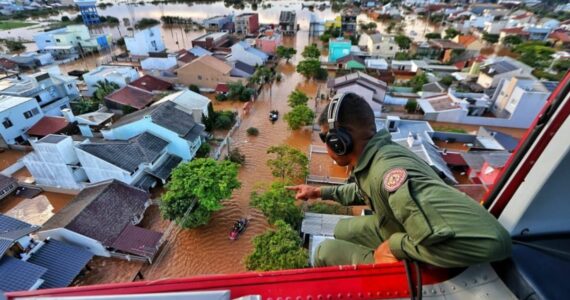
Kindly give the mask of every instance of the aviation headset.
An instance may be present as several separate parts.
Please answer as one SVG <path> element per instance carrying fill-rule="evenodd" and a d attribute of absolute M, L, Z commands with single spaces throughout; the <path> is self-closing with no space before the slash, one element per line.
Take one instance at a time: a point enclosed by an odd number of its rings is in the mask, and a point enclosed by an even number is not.
<path fill-rule="evenodd" d="M 342 93 L 335 95 L 331 101 L 328 107 L 327 115 L 327 119 L 329 127 L 329 130 L 326 136 L 326 143 L 334 153 L 340 156 L 344 156 L 352 151 L 353 144 L 352 137 L 349 132 L 345 129 L 337 125 L 338 121 L 338 116 L 344 97 L 349 94 Z"/>

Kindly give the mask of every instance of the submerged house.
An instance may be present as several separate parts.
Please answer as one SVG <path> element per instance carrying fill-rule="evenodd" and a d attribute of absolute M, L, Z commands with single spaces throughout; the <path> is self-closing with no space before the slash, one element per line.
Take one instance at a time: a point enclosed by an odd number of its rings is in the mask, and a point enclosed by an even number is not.
<path fill-rule="evenodd" d="M 142 219 L 145 211 L 150 204 L 149 194 L 141 189 L 129 185 L 117 180 L 109 180 L 85 188 L 65 207 L 48 220 L 44 225 L 38 236 L 66 242 L 86 249 L 95 255 L 106 257 L 117 257 L 130 260 L 151 261 L 159 250 L 162 234 L 136 226 Z"/>

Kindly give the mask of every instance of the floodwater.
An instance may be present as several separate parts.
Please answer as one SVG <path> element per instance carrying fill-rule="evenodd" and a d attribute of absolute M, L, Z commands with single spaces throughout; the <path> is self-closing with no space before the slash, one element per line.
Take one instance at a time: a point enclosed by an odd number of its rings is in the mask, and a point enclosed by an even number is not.
<path fill-rule="evenodd" d="M 35 225 L 41 225 L 43 224 L 56 213 L 64 207 L 73 199 L 74 195 L 64 194 L 44 191 L 35 197 L 30 199 L 19 197 L 13 194 L 10 196 L 0 201 L 0 213 L 4 214 Z"/>

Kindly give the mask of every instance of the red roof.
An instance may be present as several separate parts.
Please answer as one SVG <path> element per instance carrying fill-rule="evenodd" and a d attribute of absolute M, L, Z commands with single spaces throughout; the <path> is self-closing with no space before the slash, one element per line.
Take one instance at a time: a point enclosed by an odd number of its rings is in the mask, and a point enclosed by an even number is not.
<path fill-rule="evenodd" d="M 159 243 L 162 236 L 162 233 L 157 232 L 143 228 L 128 224 L 119 235 L 113 243 L 111 247 L 121 251 L 150 258 L 153 258 L 158 251 L 160 245 Z"/>
<path fill-rule="evenodd" d="M 150 92 L 155 91 L 163 91 L 171 89 L 173 86 L 170 82 L 148 75 L 144 75 L 144 76 L 130 83 L 131 86 L 134 86 L 145 90 Z"/>
<path fill-rule="evenodd" d="M 478 40 L 478 39 L 476 36 L 472 35 L 460 35 L 458 38 L 458 43 L 466 47 L 472 43 Z"/>
<path fill-rule="evenodd" d="M 215 89 L 215 92 L 224 93 L 230 92 L 229 91 L 229 86 L 227 84 L 223 84 L 221 83 L 217 85 Z"/>
<path fill-rule="evenodd" d="M 32 136 L 41 137 L 62 132 L 70 123 L 63 117 L 45 116 L 41 119 L 34 125 L 29 129 L 27 133 Z"/>
<path fill-rule="evenodd" d="M 461 154 L 457 153 L 447 153 L 441 156 L 443 157 L 443 158 L 446 163 L 451 166 L 467 166 L 467 164 L 465 160 L 463 158 Z"/>
<path fill-rule="evenodd" d="M 195 55 L 185 50 L 180 50 L 182 51 L 178 52 L 177 60 L 182 62 L 184 63 L 188 63 L 192 61 L 198 57 Z"/>
<path fill-rule="evenodd" d="M 17 68 L 17 63 L 16 63 L 13 61 L 6 58 L 0 58 L 0 67 L 1 65 L 4 69 L 13 70 Z"/>
<path fill-rule="evenodd" d="M 557 32 L 554 32 L 549 35 L 549 39 L 554 39 L 552 40 L 560 41 L 565 43 L 570 42 L 570 36 L 568 33 L 560 31 L 555 31 Z"/>
<path fill-rule="evenodd" d="M 529 33 L 525 31 L 523 27 L 514 27 L 512 28 L 505 28 L 500 31 L 508 34 L 515 34 L 528 35 Z"/>
<path fill-rule="evenodd" d="M 132 107 L 136 109 L 141 109 L 145 107 L 150 105 L 155 99 L 154 94 L 143 89 L 131 86 L 125 86 L 124 88 L 120 89 L 113 93 L 107 96 L 105 99 L 112 102 L 117 103 L 121 105 L 128 106 Z"/>

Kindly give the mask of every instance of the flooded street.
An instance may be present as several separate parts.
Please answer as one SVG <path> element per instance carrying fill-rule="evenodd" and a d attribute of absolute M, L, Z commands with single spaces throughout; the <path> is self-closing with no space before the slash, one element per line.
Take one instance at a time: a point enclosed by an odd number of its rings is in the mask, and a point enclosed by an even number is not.
<path fill-rule="evenodd" d="M 300 53 L 287 64 L 281 62 L 277 69 L 283 76 L 281 82 L 273 84 L 271 99 L 268 87 L 263 90 L 249 114 L 244 117 L 241 125 L 232 138 L 232 147 L 238 147 L 246 157 L 246 163 L 241 168 L 238 177 L 243 186 L 236 191 L 231 199 L 225 202 L 224 208 L 213 216 L 211 223 L 203 228 L 191 230 L 174 229 L 168 244 L 154 264 L 143 270 L 144 278 L 150 280 L 181 277 L 202 274 L 236 273 L 246 271 L 243 261 L 252 249 L 251 241 L 253 237 L 264 232 L 269 227 L 261 211 L 249 207 L 250 195 L 257 185 L 269 183 L 274 179 L 265 163 L 269 157 L 266 153 L 268 147 L 285 143 L 295 147 L 308 154 L 309 145 L 311 141 L 311 129 L 290 131 L 282 118 L 273 125 L 267 118 L 270 110 L 277 109 L 282 115 L 289 111 L 287 96 L 297 87 L 313 98 L 316 93 L 318 85 L 314 82 L 306 82 L 302 76 L 294 71 L 293 65 L 300 59 Z M 245 216 L 251 218 L 250 225 L 238 241 L 230 241 L 227 236 L 230 228 L 235 220 Z M 303 49 L 308 40 L 308 33 L 300 32 L 295 39 L 286 39 L 287 45 L 295 45 L 296 49 Z M 238 102 L 225 102 L 221 105 L 216 105 L 216 109 L 240 108 L 243 104 Z M 253 126 L 259 129 L 259 136 L 254 137 L 247 136 L 246 129 Z M 310 106 L 315 104 L 311 99 Z"/>
<path fill-rule="evenodd" d="M 224 205 L 223 209 L 213 215 L 211 222 L 202 228 L 190 230 L 183 230 L 162 219 L 156 206 L 150 207 L 141 226 L 168 234 L 168 239 L 160 254 L 151 265 L 106 258 L 96 258 L 87 274 L 75 283 L 83 285 L 134 281 L 139 270 L 146 281 L 206 274 L 238 273 L 246 271 L 243 260 L 252 250 L 252 238 L 268 230 L 269 226 L 263 214 L 249 205 L 251 192 L 261 185 L 271 183 L 273 178 L 266 162 L 269 158 L 266 152 L 270 146 L 284 144 L 294 147 L 309 155 L 310 144 L 323 145 L 310 127 L 295 131 L 289 130 L 283 116 L 290 110 L 287 104 L 288 95 L 296 88 L 306 93 L 310 98 L 308 105 L 318 111 L 323 109 L 314 101 L 316 94 L 324 92 L 325 82 L 307 81 L 295 71 L 296 64 L 302 59 L 301 52 L 305 46 L 318 40 L 311 40 L 308 33 L 311 14 L 316 15 L 320 19 L 333 19 L 340 14 L 329 9 L 311 11 L 301 8 L 302 1 L 269 1 L 271 8 L 255 8 L 248 4 L 244 9 L 236 9 L 221 2 L 206 3 L 141 4 L 130 7 L 123 3 L 113 2 L 114 6 L 99 10 L 100 15 L 117 17 L 121 22 L 120 27 L 103 27 L 93 31 L 100 33 L 111 33 L 115 39 L 125 35 L 127 31 L 123 23 L 124 18 L 139 20 L 143 18 L 159 19 L 163 16 L 175 16 L 193 19 L 198 22 L 209 17 L 225 14 L 238 14 L 246 12 L 258 12 L 260 23 L 277 23 L 281 10 L 296 10 L 300 30 L 296 36 L 284 38 L 284 43 L 297 49 L 297 55 L 287 63 L 282 60 L 276 68 L 282 75 L 282 80 L 264 88 L 248 115 L 243 116 L 241 125 L 232 137 L 231 147 L 240 149 L 246 157 L 246 163 L 240 169 L 238 178 L 242 185 Z M 61 209 L 73 196 L 66 197 L 44 193 L 33 199 L 20 200 L 10 199 L 1 203 L 0 212 L 9 212 L 18 217 L 30 215 L 38 221 Z M 191 40 L 203 34 L 202 30 L 191 28 L 187 31 L 180 27 L 161 26 L 162 36 L 169 52 L 191 47 Z M 346 170 L 335 165 L 322 153 L 314 161 L 320 166 L 316 169 L 312 167 L 311 171 L 323 176 L 346 177 Z M 64 73 L 76 69 L 92 69 L 104 62 L 106 58 L 92 57 L 62 66 Z M 241 217 L 250 217 L 250 226 L 237 241 L 229 241 L 228 234 L 235 220 Z M 423 21 L 406 17 L 404 31 L 410 33 L 415 32 L 423 38 L 422 30 L 439 30 Z M 213 102 L 216 110 L 242 110 L 243 102 Z M 34 26 L 17 31 L 21 38 L 31 40 L 34 34 L 40 30 L 42 26 Z M 281 118 L 274 125 L 267 119 L 270 110 L 278 110 Z M 255 137 L 248 136 L 246 130 L 251 127 L 259 128 L 259 135 Z M 52 17 L 55 21 L 65 15 L 72 16 L 77 12 L 62 11 L 61 15 Z M 359 14 L 358 21 L 368 22 L 373 21 L 366 14 Z M 378 21 L 378 28 L 384 32 L 390 22 Z M 0 38 L 9 37 L 11 33 L 0 30 Z M 29 176 L 24 172 L 19 175 L 23 177 Z M 115 54 L 120 49 L 112 49 Z M 214 95 L 208 95 L 212 100 Z"/>

